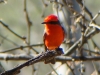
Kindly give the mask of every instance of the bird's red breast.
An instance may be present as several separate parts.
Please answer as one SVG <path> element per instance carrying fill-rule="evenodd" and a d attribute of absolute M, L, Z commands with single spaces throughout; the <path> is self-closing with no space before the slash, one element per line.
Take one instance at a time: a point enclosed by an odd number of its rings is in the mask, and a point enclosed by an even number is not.
<path fill-rule="evenodd" d="M 64 31 L 61 25 L 60 24 L 60 23 L 57 16 L 53 15 L 50 15 L 46 17 L 43 23 L 44 25 L 45 23 L 45 28 L 44 39 L 44 43 L 48 50 L 54 50 L 60 46 L 64 39 Z"/>

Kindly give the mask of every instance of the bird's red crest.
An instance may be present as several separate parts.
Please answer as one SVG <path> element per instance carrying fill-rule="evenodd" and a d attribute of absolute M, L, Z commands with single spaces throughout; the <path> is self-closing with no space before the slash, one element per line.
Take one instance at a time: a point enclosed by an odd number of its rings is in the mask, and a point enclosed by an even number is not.
<path fill-rule="evenodd" d="M 44 22 L 54 21 L 58 21 L 58 17 L 56 15 L 52 14 L 48 16 L 44 19 Z"/>

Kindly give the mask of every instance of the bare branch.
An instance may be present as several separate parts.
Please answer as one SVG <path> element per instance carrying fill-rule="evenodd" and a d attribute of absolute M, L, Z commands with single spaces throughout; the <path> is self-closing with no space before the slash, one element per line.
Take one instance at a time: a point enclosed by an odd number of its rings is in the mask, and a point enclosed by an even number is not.
<path fill-rule="evenodd" d="M 31 30 L 32 22 L 30 20 L 27 9 L 27 0 L 24 0 L 24 10 L 27 23 L 28 29 L 28 45 L 30 45 L 30 38 L 31 34 L 30 36 Z M 30 51 L 30 46 L 29 49 Z M 28 53 L 30 52 L 29 50 Z"/>
<path fill-rule="evenodd" d="M 1 25 L 2 25 L 13 34 L 19 38 L 23 40 L 27 39 L 26 38 L 19 35 L 12 30 L 7 26 L 10 26 L 4 23 L 4 22 L 0 20 Z"/>
<path fill-rule="evenodd" d="M 19 50 L 17 49 L 23 50 L 24 48 L 33 47 L 41 47 L 45 44 L 42 43 L 40 44 L 35 44 L 28 46 L 22 46 L 10 49 L 6 50 L 4 50 L 0 51 L 0 53 L 11 52 L 9 51 Z M 37 51 L 37 53 L 38 53 L 38 52 Z"/>
<path fill-rule="evenodd" d="M 89 60 L 99 61 L 100 60 L 100 56 L 72 56 L 74 57 L 66 56 L 57 56 L 56 58 L 54 54 L 54 56 L 57 62 L 61 62 L 72 61 L 72 60 L 77 61 L 91 61 Z M 22 61 L 27 60 L 28 60 L 32 58 L 36 58 L 36 55 L 22 55 L 24 54 L 20 55 L 6 54 L 0 54 L 0 60 L 12 60 L 17 61 L 24 60 Z M 52 55 L 51 58 L 53 57 Z M 52 54 L 52 51 L 51 52 Z M 48 52 L 47 51 L 47 53 L 48 53 Z M 50 54 L 50 53 L 49 52 L 49 54 Z M 48 57 L 48 59 L 49 59 L 49 58 Z"/>
<path fill-rule="evenodd" d="M 55 50 L 57 51 L 54 50 L 52 51 L 48 51 L 41 54 L 36 57 L 29 60 L 22 64 L 21 64 L 18 66 L 10 70 L 8 70 L 0 74 L 1 75 L 15 75 L 19 73 L 20 73 L 20 69 L 24 68 L 23 67 L 31 65 L 41 61 L 48 60 L 46 59 L 51 60 L 53 58 L 62 54 L 62 51 L 60 50 Z"/>

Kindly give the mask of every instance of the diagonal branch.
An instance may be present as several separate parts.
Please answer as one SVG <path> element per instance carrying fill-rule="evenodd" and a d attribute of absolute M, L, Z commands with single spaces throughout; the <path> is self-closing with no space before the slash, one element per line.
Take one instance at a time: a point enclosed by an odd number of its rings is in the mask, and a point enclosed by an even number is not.
<path fill-rule="evenodd" d="M 41 61 L 48 60 L 46 59 L 51 60 L 53 58 L 62 54 L 62 51 L 60 50 L 54 50 L 56 51 L 53 50 L 51 51 L 49 51 L 42 53 L 36 57 L 29 60 L 22 64 L 21 64 L 18 66 L 10 70 L 8 70 L 0 74 L 1 75 L 15 75 L 19 73 L 20 73 L 20 69 L 24 68 L 23 67 L 31 65 Z"/>
<path fill-rule="evenodd" d="M 26 38 L 19 35 L 9 28 L 7 24 L 6 24 L 2 21 L 0 20 L 1 25 L 2 25 L 8 30 L 12 33 L 19 38 L 23 40 L 27 39 Z"/>

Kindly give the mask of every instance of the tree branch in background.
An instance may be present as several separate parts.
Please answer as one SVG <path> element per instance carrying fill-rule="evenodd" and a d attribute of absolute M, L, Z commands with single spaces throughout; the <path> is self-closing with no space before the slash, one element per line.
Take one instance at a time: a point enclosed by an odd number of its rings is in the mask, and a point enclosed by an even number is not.
<path fill-rule="evenodd" d="M 18 47 L 6 50 L 4 50 L 0 51 L 0 53 L 4 53 L 16 50 L 20 49 L 21 50 L 25 49 L 23 48 L 28 48 L 29 46 L 20 46 Z M 45 44 L 42 43 L 40 44 L 36 44 L 30 45 L 30 47 L 41 47 Z"/>
<path fill-rule="evenodd" d="M 11 29 L 7 26 L 10 26 L 4 23 L 4 22 L 0 20 L 1 25 L 3 26 L 13 34 L 22 40 L 25 40 L 26 38 L 21 36 L 16 33 Z"/>
<path fill-rule="evenodd" d="M 29 34 L 31 34 L 31 30 L 32 22 L 30 20 L 27 9 L 27 0 L 24 0 L 24 10 L 26 19 L 28 30 L 28 45 L 30 45 L 30 39 L 31 35 Z M 28 55 L 30 52 L 30 51 L 28 51 Z M 30 46 L 29 49 L 30 50 Z M 34 50 L 34 49 L 33 48 L 33 50 Z"/>
<path fill-rule="evenodd" d="M 23 37 L 19 35 L 9 28 L 7 24 L 6 24 L 2 21 L 0 20 L 1 25 L 2 25 L 13 34 L 25 42 L 28 46 L 30 48 L 38 54 L 38 51 L 31 47 L 29 45 L 26 40 L 26 37 Z"/>
<path fill-rule="evenodd" d="M 54 54 L 54 56 L 57 62 L 61 62 L 72 61 L 72 60 L 77 61 L 91 61 L 89 60 L 99 61 L 100 60 L 100 56 L 72 56 L 73 57 L 69 56 L 57 56 L 56 58 Z M 34 58 L 36 58 L 36 55 L 29 55 L 31 56 L 22 54 L 19 55 L 7 54 L 6 54 L 0 54 L 0 60 L 4 60 L 9 61 L 7 60 L 11 61 L 9 60 L 18 61 L 23 60 L 24 61 Z M 100 55 L 100 53 L 98 54 Z M 52 55 L 51 57 L 53 57 Z M 49 51 L 49 53 L 50 53 L 50 52 Z M 38 55 L 37 54 L 37 56 L 38 56 Z"/>

